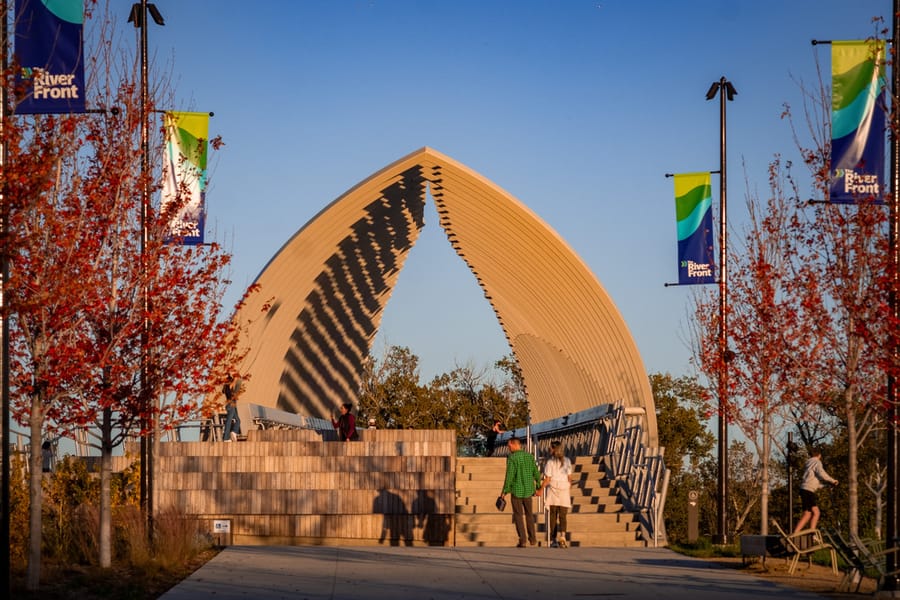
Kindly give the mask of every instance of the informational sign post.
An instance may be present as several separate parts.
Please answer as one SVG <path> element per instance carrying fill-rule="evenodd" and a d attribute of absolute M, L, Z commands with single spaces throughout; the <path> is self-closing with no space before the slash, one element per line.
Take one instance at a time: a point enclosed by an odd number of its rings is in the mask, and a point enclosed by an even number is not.
<path fill-rule="evenodd" d="M 688 507 L 687 511 L 688 523 L 687 538 L 689 542 L 696 542 L 699 536 L 698 520 L 698 508 L 699 492 L 695 490 L 690 490 L 688 493 Z"/>
<path fill-rule="evenodd" d="M 216 545 L 223 546 L 228 546 L 232 545 L 231 519 L 217 519 L 213 521 L 213 529 L 212 534 Z"/>

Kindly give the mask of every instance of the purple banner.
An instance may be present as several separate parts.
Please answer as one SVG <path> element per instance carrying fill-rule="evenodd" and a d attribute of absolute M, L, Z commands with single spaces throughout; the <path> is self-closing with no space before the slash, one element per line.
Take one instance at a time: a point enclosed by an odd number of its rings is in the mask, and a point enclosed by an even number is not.
<path fill-rule="evenodd" d="M 83 49 L 82 37 L 83 29 L 83 0 L 15 0 L 15 40 L 14 57 L 19 68 L 16 77 L 16 101 L 15 112 L 19 114 L 85 113 Z"/>

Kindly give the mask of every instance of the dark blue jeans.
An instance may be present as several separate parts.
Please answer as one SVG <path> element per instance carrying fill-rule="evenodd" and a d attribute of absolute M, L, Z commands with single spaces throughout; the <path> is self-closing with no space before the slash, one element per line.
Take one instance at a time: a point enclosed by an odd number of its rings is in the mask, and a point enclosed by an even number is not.
<path fill-rule="evenodd" d="M 241 432 L 241 426 L 235 403 L 229 402 L 226 407 L 226 413 L 223 437 L 223 441 L 228 440 L 231 433 L 240 434 Z"/>

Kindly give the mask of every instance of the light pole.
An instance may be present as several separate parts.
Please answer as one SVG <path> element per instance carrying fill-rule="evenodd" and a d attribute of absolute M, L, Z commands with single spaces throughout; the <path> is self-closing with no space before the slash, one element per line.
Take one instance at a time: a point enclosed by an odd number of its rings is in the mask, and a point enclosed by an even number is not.
<path fill-rule="evenodd" d="M 900 195 L 900 139 L 900 118 L 898 114 L 897 95 L 900 91 L 900 38 L 897 31 L 900 26 L 900 1 L 893 0 L 891 65 L 890 162 L 890 173 L 891 189 L 889 211 L 889 248 L 892 283 L 890 287 L 889 302 L 893 322 L 897 323 L 899 315 L 897 291 L 900 264 Z M 887 399 L 888 403 L 887 426 L 887 495 L 886 499 L 885 540 L 888 550 L 897 547 L 898 537 L 898 442 L 897 435 L 898 403 L 896 383 L 892 368 L 887 375 Z M 899 586 L 897 576 L 893 575 L 884 578 L 880 587 L 895 596 Z M 886 557 L 886 572 L 895 572 L 897 568 L 897 557 L 895 552 L 887 552 Z M 892 366 L 898 365 L 898 349 L 895 343 L 891 349 Z"/>
<path fill-rule="evenodd" d="M 2 430 L 0 434 L 2 458 L 0 496 L 0 543 L 2 547 L 3 591 L 4 595 L 8 595 L 11 585 L 10 554 L 9 548 L 10 532 L 10 442 L 9 347 L 9 322 L 6 312 L 6 292 L 10 269 L 7 234 L 8 224 L 8 205 L 6 197 L 6 187 L 4 183 L 0 196 L 2 207 L 0 217 L 0 283 L 0 410 L 2 410 Z M 0 167 L 5 171 L 8 162 L 5 125 L 7 116 L 8 92 L 7 87 L 4 83 L 0 92 Z M 0 9 L 0 68 L 6 71 L 8 60 L 7 52 L 8 25 L 7 2 L 4 0 Z"/>
<path fill-rule="evenodd" d="M 788 531 L 793 531 L 794 526 L 793 517 L 793 465 L 795 453 L 798 448 L 792 439 L 792 432 L 789 430 L 787 439 L 786 452 L 787 485 L 788 501 Z"/>
<path fill-rule="evenodd" d="M 149 325 L 148 321 L 149 305 L 149 292 L 146 280 L 146 254 L 149 237 L 148 223 L 150 202 L 149 123 L 148 61 L 147 18 L 148 13 L 157 25 L 164 26 L 164 19 L 154 4 L 141 0 L 141 2 L 133 4 L 128 20 L 140 29 L 140 111 L 141 179 L 142 183 L 140 220 L 141 224 L 141 254 L 142 300 L 141 379 L 141 427 L 142 433 L 140 443 L 140 498 L 141 508 L 148 526 L 148 535 L 152 535 L 153 513 L 153 459 L 152 444 L 155 433 L 151 412 L 147 373 L 148 367 Z"/>
<path fill-rule="evenodd" d="M 719 257 L 719 366 L 718 389 L 718 444 L 717 531 L 713 538 L 713 544 L 728 544 L 727 521 L 727 496 L 728 492 L 727 455 L 728 450 L 727 421 L 727 387 L 728 377 L 727 366 L 733 356 L 727 345 L 727 240 L 726 195 L 727 184 L 726 171 L 726 100 L 731 102 L 737 93 L 732 83 L 722 76 L 719 81 L 713 82 L 706 94 L 706 100 L 712 100 L 718 93 L 720 100 L 720 240 Z"/>

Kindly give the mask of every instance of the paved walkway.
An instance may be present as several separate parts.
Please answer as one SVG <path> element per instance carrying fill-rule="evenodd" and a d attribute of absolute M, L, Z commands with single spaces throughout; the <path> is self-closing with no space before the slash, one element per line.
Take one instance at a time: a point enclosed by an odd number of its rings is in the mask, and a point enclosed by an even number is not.
<path fill-rule="evenodd" d="M 549 600 L 565 598 L 619 598 L 685 600 L 793 598 L 810 600 L 823 598 L 697 559 L 686 557 L 664 548 L 579 548 L 561 549 L 541 548 L 369 547 L 288 547 L 235 546 L 227 548 L 163 596 L 162 600 L 233 599 L 273 600 L 277 599 L 314 600 L 326 599 L 423 600 Z"/>

